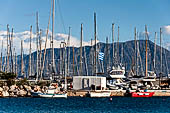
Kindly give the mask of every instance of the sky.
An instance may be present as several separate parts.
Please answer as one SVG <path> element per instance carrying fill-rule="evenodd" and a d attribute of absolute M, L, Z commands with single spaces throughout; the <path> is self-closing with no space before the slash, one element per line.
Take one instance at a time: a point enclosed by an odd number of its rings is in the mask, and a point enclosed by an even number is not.
<path fill-rule="evenodd" d="M 109 41 L 112 42 L 111 35 L 112 23 L 116 24 L 115 25 L 115 31 L 114 33 L 117 41 L 117 31 L 118 25 L 120 28 L 120 41 L 134 40 L 134 27 L 136 27 L 139 34 L 144 32 L 145 25 L 147 25 L 149 34 L 151 40 L 154 40 L 154 32 L 158 33 L 161 26 L 164 30 L 163 38 L 165 43 L 170 43 L 169 34 L 170 36 L 170 9 L 169 4 L 170 6 L 170 0 L 55 0 L 55 33 L 68 34 L 68 28 L 71 27 L 71 35 L 79 40 L 80 40 L 80 26 L 83 22 L 83 40 L 87 42 L 94 38 L 94 21 L 93 17 L 95 11 L 97 15 L 97 37 L 100 42 L 105 42 L 106 37 L 109 37 Z M 0 0 L 0 31 L 6 31 L 6 25 L 9 24 L 10 28 L 14 28 L 14 32 L 20 32 L 29 31 L 31 24 L 33 27 L 33 32 L 36 33 L 36 17 L 35 15 L 37 11 L 39 14 L 39 27 L 44 31 L 47 27 L 48 23 L 48 19 L 51 5 L 51 0 Z M 159 40 L 156 41 L 159 43 Z"/>

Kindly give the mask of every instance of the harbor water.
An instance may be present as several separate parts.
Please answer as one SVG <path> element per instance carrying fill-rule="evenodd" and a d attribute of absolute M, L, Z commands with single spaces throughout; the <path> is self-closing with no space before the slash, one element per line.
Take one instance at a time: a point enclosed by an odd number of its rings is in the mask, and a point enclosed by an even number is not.
<path fill-rule="evenodd" d="M 121 97 L 104 98 L 91 98 L 71 97 L 66 98 L 68 99 L 62 98 L 0 98 L 0 104 L 1 110 L 0 108 L 0 113 L 59 113 L 67 112 L 70 113 L 86 113 L 93 112 L 98 113 L 103 112 L 124 113 L 139 113 L 143 112 L 148 113 L 166 113 L 170 112 L 170 97 L 162 97 L 142 98 Z"/>

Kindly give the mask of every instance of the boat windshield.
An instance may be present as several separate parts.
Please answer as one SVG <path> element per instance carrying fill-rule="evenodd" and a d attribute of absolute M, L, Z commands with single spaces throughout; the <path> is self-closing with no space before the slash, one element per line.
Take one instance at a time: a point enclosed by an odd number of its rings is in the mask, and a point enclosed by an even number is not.
<path fill-rule="evenodd" d="M 113 71 L 111 72 L 110 73 L 110 74 L 115 75 L 122 75 L 124 73 L 121 71 Z"/>

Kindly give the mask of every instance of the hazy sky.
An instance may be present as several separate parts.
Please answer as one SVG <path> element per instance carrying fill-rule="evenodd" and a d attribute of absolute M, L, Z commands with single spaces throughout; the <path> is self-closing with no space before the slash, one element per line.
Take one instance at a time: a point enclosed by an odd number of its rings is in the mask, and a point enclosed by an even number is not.
<path fill-rule="evenodd" d="M 150 34 L 150 38 L 153 40 L 154 36 L 154 32 L 159 32 L 160 27 L 166 26 L 170 25 L 170 0 L 56 0 L 55 21 L 55 33 L 68 33 L 68 27 L 70 26 L 72 29 L 72 36 L 80 38 L 80 24 L 83 23 L 84 37 L 83 37 L 85 41 L 89 41 L 94 36 L 93 17 L 93 13 L 96 12 L 97 16 L 97 29 L 98 39 L 104 42 L 107 35 L 111 42 L 111 24 L 115 22 L 115 36 L 117 39 L 117 30 L 118 24 L 120 27 L 120 40 L 123 41 L 132 40 L 134 37 L 134 27 L 136 26 L 139 32 L 143 32 L 146 24 L 148 26 L 148 30 Z M 24 31 L 29 30 L 31 24 L 35 33 L 36 30 L 35 28 L 36 20 L 35 14 L 37 10 L 39 13 L 39 24 L 41 29 L 45 30 L 47 27 L 49 12 L 50 10 L 51 0 L 0 0 L 0 30 L 6 30 L 6 23 L 13 27 L 16 32 L 20 32 Z M 165 35 L 165 40 L 169 41 L 169 35 Z M 167 29 L 169 30 L 169 26 Z"/>

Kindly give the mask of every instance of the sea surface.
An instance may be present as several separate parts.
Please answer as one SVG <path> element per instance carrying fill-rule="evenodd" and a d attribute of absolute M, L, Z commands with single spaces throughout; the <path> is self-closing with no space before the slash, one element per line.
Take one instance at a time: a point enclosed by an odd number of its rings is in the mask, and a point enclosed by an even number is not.
<path fill-rule="evenodd" d="M 112 97 L 112 101 L 108 98 L 91 98 L 71 97 L 66 98 L 68 99 L 60 98 L 0 98 L 0 113 L 68 113 L 88 113 L 92 112 L 97 113 L 103 112 L 110 113 L 144 113 L 142 112 L 149 113 L 170 113 L 170 97 L 162 97 L 142 98 L 121 97 Z"/>

